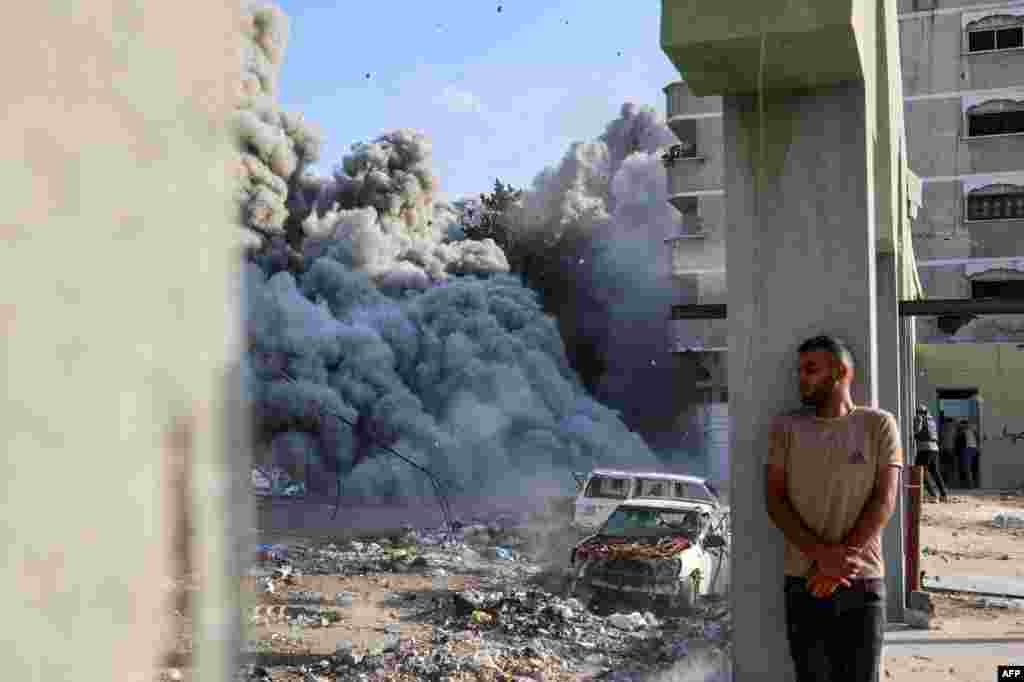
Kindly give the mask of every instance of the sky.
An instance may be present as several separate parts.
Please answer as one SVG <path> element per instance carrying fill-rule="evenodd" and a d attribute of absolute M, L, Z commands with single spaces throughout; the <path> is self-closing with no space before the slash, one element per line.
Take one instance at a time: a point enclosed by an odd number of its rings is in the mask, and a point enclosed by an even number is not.
<path fill-rule="evenodd" d="M 659 47 L 661 0 L 633 0 L 627 4 L 583 0 L 394 0 L 388 3 L 316 0 L 275 0 L 290 19 L 290 33 L 279 83 L 279 102 L 284 110 L 300 113 L 320 127 L 324 137 L 321 160 L 312 170 L 326 176 L 354 143 L 368 141 L 396 128 L 411 128 L 427 135 L 432 142 L 434 171 L 441 181 L 440 200 L 451 200 L 492 190 L 495 178 L 525 189 L 544 167 L 557 164 L 572 142 L 594 140 L 618 114 L 624 101 L 653 106 L 664 116 L 665 98 L 662 88 L 680 77 Z"/>

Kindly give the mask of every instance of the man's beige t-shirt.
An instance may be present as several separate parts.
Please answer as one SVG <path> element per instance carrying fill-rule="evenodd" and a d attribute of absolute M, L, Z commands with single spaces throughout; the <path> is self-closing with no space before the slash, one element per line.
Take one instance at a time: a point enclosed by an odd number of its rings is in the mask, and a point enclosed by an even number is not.
<path fill-rule="evenodd" d="M 817 417 L 812 409 L 804 409 L 774 418 L 771 425 L 767 463 L 785 467 L 788 496 L 793 508 L 806 526 L 826 543 L 840 543 L 858 520 L 875 487 L 879 472 L 891 465 L 903 467 L 904 463 L 897 421 L 891 413 L 881 409 L 857 406 L 845 416 L 832 419 Z M 807 576 L 812 563 L 787 539 L 785 548 L 784 573 L 789 576 Z M 884 570 L 880 538 L 876 538 L 865 548 L 863 577 L 884 577 Z"/>

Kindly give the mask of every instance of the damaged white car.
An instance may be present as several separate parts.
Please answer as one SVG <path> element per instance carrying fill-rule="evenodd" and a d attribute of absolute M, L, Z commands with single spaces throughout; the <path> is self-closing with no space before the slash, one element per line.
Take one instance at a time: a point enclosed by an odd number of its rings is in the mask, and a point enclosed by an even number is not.
<path fill-rule="evenodd" d="M 714 505 L 690 501 L 643 498 L 635 498 L 618 506 L 596 533 L 577 544 L 571 554 L 572 577 L 569 590 L 575 595 L 582 587 L 596 596 L 618 597 L 639 596 L 675 608 L 693 608 L 699 596 L 723 593 L 727 575 L 727 540 L 724 534 L 725 518 Z"/>

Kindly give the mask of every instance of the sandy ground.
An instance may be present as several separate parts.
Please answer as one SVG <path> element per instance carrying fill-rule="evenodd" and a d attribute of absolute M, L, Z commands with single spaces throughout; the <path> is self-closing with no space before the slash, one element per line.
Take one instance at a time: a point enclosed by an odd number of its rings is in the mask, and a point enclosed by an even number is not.
<path fill-rule="evenodd" d="M 928 575 L 951 576 L 991 576 L 1024 577 L 1024 530 L 994 528 L 991 524 L 993 517 L 1000 512 L 1024 513 L 1024 495 L 958 495 L 954 493 L 952 504 L 924 504 L 921 530 L 922 568 Z M 974 595 L 931 593 L 936 610 L 929 636 L 941 639 L 1019 639 L 1024 646 L 1024 612 L 978 607 Z M 937 645 L 933 654 L 906 656 L 886 655 L 884 661 L 885 678 L 909 682 L 932 682 L 938 680 L 965 682 L 988 682 L 996 678 L 996 666 L 1010 663 L 1024 664 L 1024 660 L 1007 660 L 1001 655 L 981 656 L 956 654 Z"/>
<path fill-rule="evenodd" d="M 328 604 L 321 607 L 325 610 L 336 611 L 343 616 L 339 623 L 325 628 L 303 628 L 301 651 L 316 654 L 333 654 L 339 642 L 346 640 L 352 643 L 354 653 L 365 654 L 371 645 L 385 635 L 387 625 L 398 625 L 401 638 L 415 638 L 419 642 L 429 642 L 432 630 L 431 626 L 423 623 L 424 616 L 436 607 L 436 603 L 449 589 L 457 591 L 471 588 L 475 581 L 473 577 L 457 576 L 442 578 L 445 590 L 437 590 L 433 579 L 428 576 L 401 575 L 334 576 L 303 576 L 298 578 L 293 589 L 319 592 L 327 596 L 333 596 L 340 592 L 348 592 L 355 595 L 353 606 L 342 609 L 334 609 Z M 292 632 L 287 624 L 251 625 L 248 636 L 249 640 L 269 640 L 275 634 L 289 636 Z M 271 604 L 284 602 L 259 593 L 255 579 L 244 578 L 243 590 L 252 604 Z"/>

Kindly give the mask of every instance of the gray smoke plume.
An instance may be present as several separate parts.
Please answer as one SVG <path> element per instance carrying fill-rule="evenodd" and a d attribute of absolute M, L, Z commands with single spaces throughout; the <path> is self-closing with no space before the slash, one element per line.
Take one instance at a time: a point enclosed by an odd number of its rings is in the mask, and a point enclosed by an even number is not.
<path fill-rule="evenodd" d="M 384 443 L 459 485 L 464 494 L 528 493 L 535 485 L 550 490 L 553 480 L 568 480 L 568 471 L 601 463 L 641 465 L 654 462 L 649 449 L 614 414 L 587 395 L 569 367 L 556 326 L 537 304 L 535 295 L 509 276 L 457 277 L 423 291 L 410 290 L 389 297 L 369 277 L 334 256 L 345 249 L 343 237 L 299 277 L 283 270 L 270 277 L 256 264 L 248 264 L 245 277 L 248 397 L 253 407 L 264 453 L 286 468 L 306 467 L 312 487 L 328 492 L 337 474 L 344 475 L 343 495 L 349 502 L 430 496 L 429 481 L 420 473 L 384 453 L 378 446 Z M 338 416 L 358 426 L 353 430 Z"/>
<path fill-rule="evenodd" d="M 243 6 L 243 69 L 238 94 L 234 123 L 239 145 L 239 163 L 237 169 L 237 189 L 243 229 L 238 232 L 241 244 L 251 247 L 261 247 L 269 238 L 285 236 L 289 185 L 297 181 L 307 166 L 319 160 L 321 135 L 317 128 L 304 120 L 302 116 L 281 111 L 277 104 L 277 81 L 288 38 L 289 27 L 287 16 L 272 3 L 246 2 Z"/>
<path fill-rule="evenodd" d="M 328 179 L 305 170 L 319 155 L 320 137 L 298 117 L 280 113 L 274 103 L 277 73 L 287 38 L 287 19 L 275 6 L 250 4 L 245 75 L 238 114 L 244 182 L 239 199 L 247 228 L 258 236 L 241 282 L 247 350 L 243 369 L 247 398 L 254 411 L 258 460 L 304 472 L 313 492 L 331 492 L 338 478 L 349 503 L 431 496 L 430 480 L 386 452 L 390 446 L 469 494 L 540 495 L 571 491 L 570 471 L 601 465 L 656 466 L 659 460 L 607 400 L 669 460 L 688 447 L 678 428 L 693 381 L 668 353 L 665 321 L 671 304 L 679 300 L 671 281 L 664 239 L 679 230 L 657 154 L 675 139 L 651 109 L 627 104 L 598 140 L 573 145 L 558 167 L 541 172 L 512 215 L 517 230 L 538 250 L 555 248 L 564 234 L 582 235 L 560 264 L 571 292 L 557 322 L 543 312 L 537 295 L 510 275 L 507 257 L 493 240 L 459 239 L 459 213 L 434 198 L 439 184 L 431 169 L 431 147 L 426 135 L 402 129 L 354 146 Z M 594 343 L 608 363 L 592 392 L 584 387 L 567 360 L 565 343 Z"/>
<path fill-rule="evenodd" d="M 335 256 L 351 267 L 366 273 L 378 284 L 386 288 L 423 289 L 454 274 L 488 274 L 509 272 L 509 265 L 504 253 L 492 239 L 447 241 L 459 218 L 450 206 L 434 200 L 438 183 L 430 168 L 431 146 L 426 136 L 411 130 L 399 130 L 381 136 L 373 142 L 356 144 L 330 179 L 304 178 L 300 198 L 295 203 L 312 209 L 302 224 L 309 253 L 320 254 L 333 243 Z"/>
<path fill-rule="evenodd" d="M 601 358 L 599 376 L 588 380 L 597 399 L 622 412 L 627 425 L 643 434 L 648 443 L 670 460 L 682 460 L 692 471 L 698 464 L 681 452 L 694 453 L 700 449 L 702 433 L 687 421 L 688 410 L 698 398 L 692 390 L 695 369 L 669 352 L 667 320 L 672 304 L 692 302 L 692 294 L 671 276 L 670 250 L 665 240 L 681 233 L 679 213 L 668 203 L 666 171 L 660 161 L 660 152 L 677 141 L 652 108 L 627 104 L 596 141 L 573 144 L 558 165 L 540 172 L 511 217 L 517 234 L 538 253 L 561 249 L 560 260 L 569 275 L 562 279 L 571 289 L 553 313 L 558 317 L 567 346 L 588 346 Z M 703 267 L 723 267 L 725 254 L 720 249 L 708 253 Z"/>

